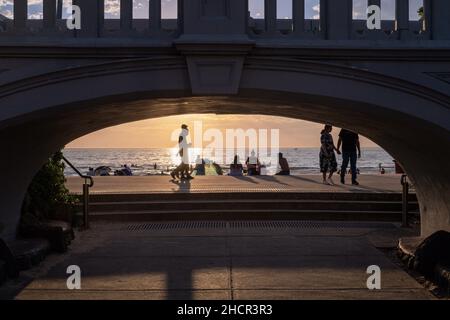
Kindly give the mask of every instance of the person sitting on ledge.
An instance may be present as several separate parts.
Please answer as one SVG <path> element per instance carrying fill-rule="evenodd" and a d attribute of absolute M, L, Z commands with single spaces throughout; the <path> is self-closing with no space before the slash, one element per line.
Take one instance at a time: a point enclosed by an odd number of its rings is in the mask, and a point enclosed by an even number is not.
<path fill-rule="evenodd" d="M 275 175 L 290 175 L 290 168 L 287 159 L 283 157 L 283 153 L 280 152 L 279 155 L 279 163 L 280 171 Z"/>
<path fill-rule="evenodd" d="M 242 176 L 243 174 L 243 167 L 239 160 L 239 156 L 235 154 L 233 162 L 230 166 L 230 171 L 229 175 L 232 176 Z"/>
<path fill-rule="evenodd" d="M 87 176 L 95 176 L 95 173 L 94 168 L 90 167 L 89 168 L 89 169 L 87 173 Z"/>
<path fill-rule="evenodd" d="M 204 159 L 200 158 L 200 155 L 197 155 L 196 161 L 196 165 L 194 169 L 195 172 L 196 170 L 196 175 L 205 175 L 205 163 Z"/>
<path fill-rule="evenodd" d="M 251 154 L 247 159 L 246 162 L 247 168 L 247 172 L 248 176 L 257 175 L 261 174 L 259 172 L 260 163 L 258 158 L 256 157 L 254 149 L 253 151 L 252 149 Z"/>

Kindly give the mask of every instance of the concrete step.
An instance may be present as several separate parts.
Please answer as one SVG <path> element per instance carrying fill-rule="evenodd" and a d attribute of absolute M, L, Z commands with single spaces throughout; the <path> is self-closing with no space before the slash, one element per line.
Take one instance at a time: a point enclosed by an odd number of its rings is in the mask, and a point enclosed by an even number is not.
<path fill-rule="evenodd" d="M 401 212 L 397 211 L 347 211 L 325 210 L 274 210 L 270 209 L 246 210 L 240 209 L 230 210 L 175 210 L 169 211 L 165 210 L 127 211 L 99 212 L 90 212 L 90 221 L 169 221 L 200 220 L 222 220 L 226 221 L 233 220 L 334 220 L 357 221 L 401 221 Z"/>
<path fill-rule="evenodd" d="M 272 192 L 213 192 L 209 193 L 199 192 L 194 192 L 190 193 L 186 192 L 150 193 L 107 193 L 99 194 L 91 193 L 90 198 L 91 203 L 106 202 L 124 202 L 147 201 L 171 201 L 218 200 L 261 200 L 259 199 L 267 200 L 271 199 L 275 201 L 284 200 L 313 200 L 368 201 L 401 201 L 403 196 L 399 193 L 375 192 L 366 192 L 362 191 L 348 192 Z M 416 195 L 412 193 L 409 196 L 409 201 L 417 201 Z"/>
<path fill-rule="evenodd" d="M 112 202 L 95 202 L 90 204 L 90 211 L 95 212 L 143 211 L 148 210 L 162 211 L 209 210 L 227 210 L 231 209 L 248 210 L 316 210 L 373 211 L 402 211 L 402 203 L 398 201 L 360 201 L 338 200 L 285 200 L 249 199 L 243 200 L 239 199 L 237 200 L 200 200 L 178 201 L 134 201 Z M 418 202 L 411 202 L 409 205 L 409 210 L 418 210 Z"/>

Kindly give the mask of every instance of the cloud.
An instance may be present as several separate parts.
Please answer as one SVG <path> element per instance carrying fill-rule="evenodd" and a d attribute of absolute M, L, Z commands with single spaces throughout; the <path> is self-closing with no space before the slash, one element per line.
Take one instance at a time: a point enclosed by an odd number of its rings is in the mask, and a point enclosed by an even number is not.
<path fill-rule="evenodd" d="M 104 5 L 105 3 L 104 13 L 105 11 L 105 17 L 110 18 L 116 18 L 120 17 L 120 0 L 105 0 Z"/>
<path fill-rule="evenodd" d="M 315 13 L 313 16 L 313 19 L 320 19 L 320 4 L 313 6 L 312 9 Z"/>
<path fill-rule="evenodd" d="M 1 14 L 10 19 L 14 18 L 13 17 L 13 4 L 12 0 L 0 0 L 0 14 Z"/>

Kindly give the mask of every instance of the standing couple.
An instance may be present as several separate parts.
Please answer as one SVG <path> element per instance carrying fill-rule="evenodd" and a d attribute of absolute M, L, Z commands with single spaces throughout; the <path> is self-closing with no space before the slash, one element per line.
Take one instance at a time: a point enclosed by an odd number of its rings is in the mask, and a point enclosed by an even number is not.
<path fill-rule="evenodd" d="M 325 125 L 325 126 L 321 133 L 320 165 L 321 171 L 323 175 L 323 184 L 334 185 L 334 183 L 332 179 L 333 173 L 337 171 L 337 164 L 335 151 L 339 154 L 341 154 L 340 148 L 342 144 L 342 163 L 340 175 L 341 179 L 340 180 L 342 184 L 345 184 L 345 176 L 349 162 L 350 164 L 353 185 L 359 185 L 357 178 L 357 167 L 356 169 L 357 158 L 361 158 L 361 152 L 359 138 L 358 134 L 348 130 L 342 129 L 339 134 L 339 138 L 337 147 L 335 147 L 331 133 L 332 129 L 332 125 Z"/>

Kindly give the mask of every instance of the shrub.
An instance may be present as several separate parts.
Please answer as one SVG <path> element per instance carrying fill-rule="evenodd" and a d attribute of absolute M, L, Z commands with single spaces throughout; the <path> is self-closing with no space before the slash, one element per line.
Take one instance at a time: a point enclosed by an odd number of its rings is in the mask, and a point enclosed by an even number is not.
<path fill-rule="evenodd" d="M 62 152 L 59 151 L 52 155 L 49 159 L 34 177 L 27 191 L 22 209 L 21 226 L 34 225 L 39 224 L 50 219 L 59 219 L 62 215 L 67 217 L 63 220 L 70 220 L 74 212 L 76 201 L 76 197 L 70 195 L 68 190 L 65 186 L 64 170 L 65 166 L 62 160 Z"/>

